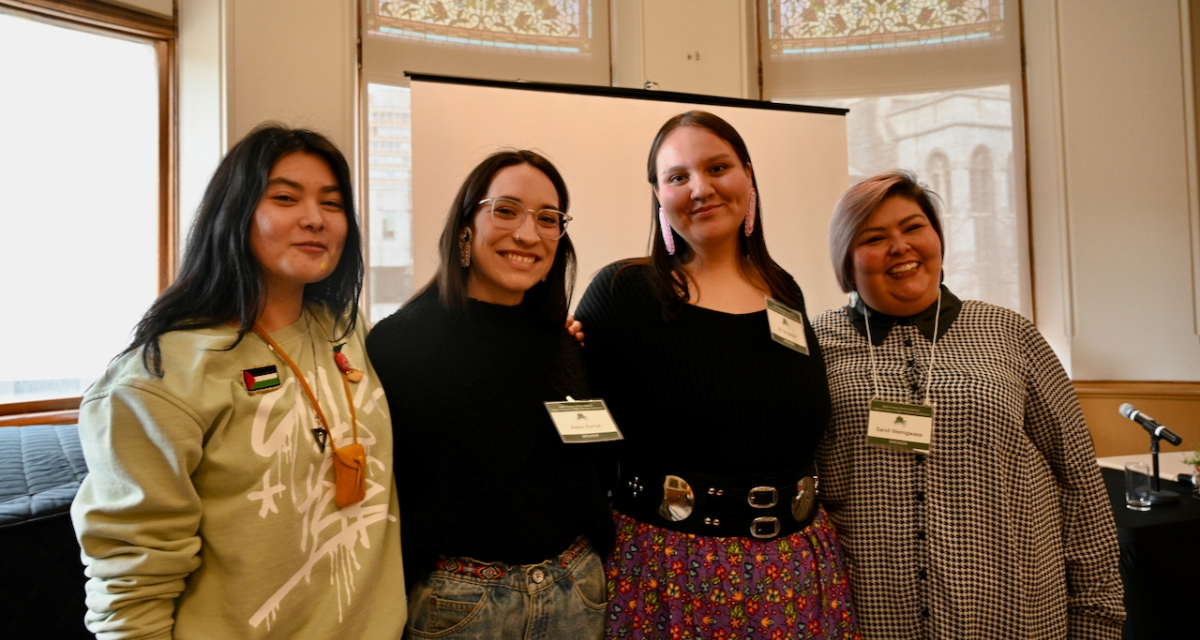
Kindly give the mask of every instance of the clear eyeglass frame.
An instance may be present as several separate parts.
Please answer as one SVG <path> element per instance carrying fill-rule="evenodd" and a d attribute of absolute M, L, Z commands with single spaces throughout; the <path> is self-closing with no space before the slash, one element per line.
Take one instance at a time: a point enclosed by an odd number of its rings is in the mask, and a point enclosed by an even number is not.
<path fill-rule="evenodd" d="M 566 234 L 567 225 L 573 218 L 565 213 L 554 208 L 530 209 L 526 208 L 518 201 L 502 197 L 482 199 L 477 206 L 488 205 L 488 211 L 494 225 L 501 229 L 517 229 L 522 226 L 527 215 L 531 212 L 535 215 L 535 228 L 538 235 L 546 239 L 557 240 Z"/>

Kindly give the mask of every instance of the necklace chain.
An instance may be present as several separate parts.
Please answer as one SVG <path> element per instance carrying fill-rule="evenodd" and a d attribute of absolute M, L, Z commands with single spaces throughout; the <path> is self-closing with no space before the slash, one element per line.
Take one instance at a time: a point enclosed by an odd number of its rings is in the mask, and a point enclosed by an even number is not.
<path fill-rule="evenodd" d="M 333 441 L 331 430 L 319 402 L 319 380 L 314 380 L 318 387 L 316 393 L 311 388 L 301 370 L 282 348 L 270 336 L 266 331 L 256 324 L 253 329 L 266 343 L 269 349 L 281 357 L 293 371 L 310 403 L 320 427 L 312 430 L 318 445 L 323 453 L 326 440 L 336 453 L 338 448 Z M 354 443 L 357 443 L 357 418 L 352 394 L 346 377 L 341 375 L 349 409 Z M 312 334 L 307 307 L 302 310 L 305 315 L 306 327 L 313 358 L 314 378 L 318 378 L 315 344 Z M 328 338 L 328 332 L 318 318 L 314 318 Z"/>

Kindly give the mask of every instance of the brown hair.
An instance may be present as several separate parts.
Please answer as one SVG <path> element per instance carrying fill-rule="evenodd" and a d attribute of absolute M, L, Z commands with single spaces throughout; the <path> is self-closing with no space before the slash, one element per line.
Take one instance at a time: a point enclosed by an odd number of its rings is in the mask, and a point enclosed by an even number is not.
<path fill-rule="evenodd" d="M 467 283 L 470 267 L 460 266 L 459 235 L 464 227 L 470 224 L 495 175 L 506 167 L 528 164 L 545 174 L 555 188 L 559 201 L 559 209 L 566 214 L 569 208 L 569 196 L 564 179 L 554 165 L 542 155 L 530 150 L 504 150 L 492 154 L 479 163 L 466 177 L 449 209 L 439 243 L 439 264 L 436 275 L 409 300 L 414 300 L 423 295 L 431 288 L 436 287 L 443 307 L 454 311 L 465 312 L 467 307 Z M 522 304 L 532 304 L 548 324 L 561 327 L 565 321 L 575 280 L 576 264 L 575 252 L 569 234 L 565 234 L 559 239 L 553 264 L 544 281 L 536 284 L 527 291 Z"/>
<path fill-rule="evenodd" d="M 871 215 L 882 202 L 891 197 L 897 196 L 912 200 L 920 207 L 938 236 L 944 258 L 945 244 L 937 203 L 941 198 L 918 182 L 914 173 L 904 170 L 893 170 L 864 179 L 846 191 L 834 207 L 829 228 L 829 245 L 830 257 L 835 275 L 842 290 L 847 293 L 856 290 L 852 257 L 854 240 Z"/>
<path fill-rule="evenodd" d="M 660 203 L 656 195 L 652 192 L 650 212 L 652 221 L 649 256 L 630 262 L 628 266 L 643 265 L 659 299 L 670 314 L 691 298 L 684 267 L 693 252 L 686 241 L 672 230 L 676 252 L 673 256 L 668 253 L 663 239 L 658 214 Z M 756 202 L 756 221 L 752 234 L 748 237 L 739 234 L 739 250 L 746 255 L 768 288 L 773 297 L 795 309 L 804 309 L 803 297 L 793 278 L 770 257 L 764 238 L 761 195 Z M 676 115 L 662 125 L 653 142 L 648 156 L 647 175 L 649 183 L 657 190 L 657 157 L 662 144 L 670 133 L 681 127 L 690 126 L 705 129 L 728 143 L 744 166 L 751 167 L 751 160 L 745 142 L 735 128 L 723 119 L 711 113 L 695 110 Z M 756 178 L 751 170 L 751 186 L 757 191 Z"/>

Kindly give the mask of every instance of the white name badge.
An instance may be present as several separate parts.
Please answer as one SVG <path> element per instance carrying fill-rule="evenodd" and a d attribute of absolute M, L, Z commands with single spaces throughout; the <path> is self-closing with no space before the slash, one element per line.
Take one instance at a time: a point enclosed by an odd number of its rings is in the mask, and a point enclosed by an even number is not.
<path fill-rule="evenodd" d="M 602 399 L 581 401 L 546 402 L 545 405 L 564 443 L 582 443 L 621 440 L 623 437 Z"/>
<path fill-rule="evenodd" d="M 798 312 L 767 296 L 766 300 L 767 314 L 772 340 L 805 355 L 809 354 L 805 332 L 803 316 Z"/>
<path fill-rule="evenodd" d="M 866 444 L 917 453 L 926 453 L 930 451 L 933 432 L 933 406 L 914 405 L 876 400 L 871 400 L 870 405 Z"/>

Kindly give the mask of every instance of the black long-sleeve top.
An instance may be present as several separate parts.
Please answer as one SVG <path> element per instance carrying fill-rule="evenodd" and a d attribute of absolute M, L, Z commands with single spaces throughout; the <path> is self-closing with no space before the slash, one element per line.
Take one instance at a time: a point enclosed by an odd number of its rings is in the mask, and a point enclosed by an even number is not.
<path fill-rule="evenodd" d="M 367 339 L 368 352 L 387 396 L 392 415 L 405 571 L 410 584 L 429 571 L 438 556 L 471 558 L 514 565 L 540 563 L 565 550 L 580 535 L 586 535 L 603 556 L 611 546 L 613 536 L 603 475 L 613 453 L 611 443 L 564 444 L 543 402 L 591 398 L 580 346 L 561 328 L 549 329 L 525 306 L 506 307 L 471 300 L 465 316 L 443 308 L 434 289 L 376 325 Z"/>
<path fill-rule="evenodd" d="M 623 262 L 603 268 L 585 293 L 575 314 L 584 324 L 588 370 L 596 396 L 605 400 L 625 438 L 618 446 L 622 470 L 743 475 L 780 472 L 803 468 L 810 464 L 830 418 L 830 398 L 822 352 L 805 315 L 805 331 L 810 355 L 803 355 L 773 341 L 765 311 L 746 314 L 731 314 L 684 304 L 672 320 L 667 320 L 641 265 L 618 271 Z"/>

